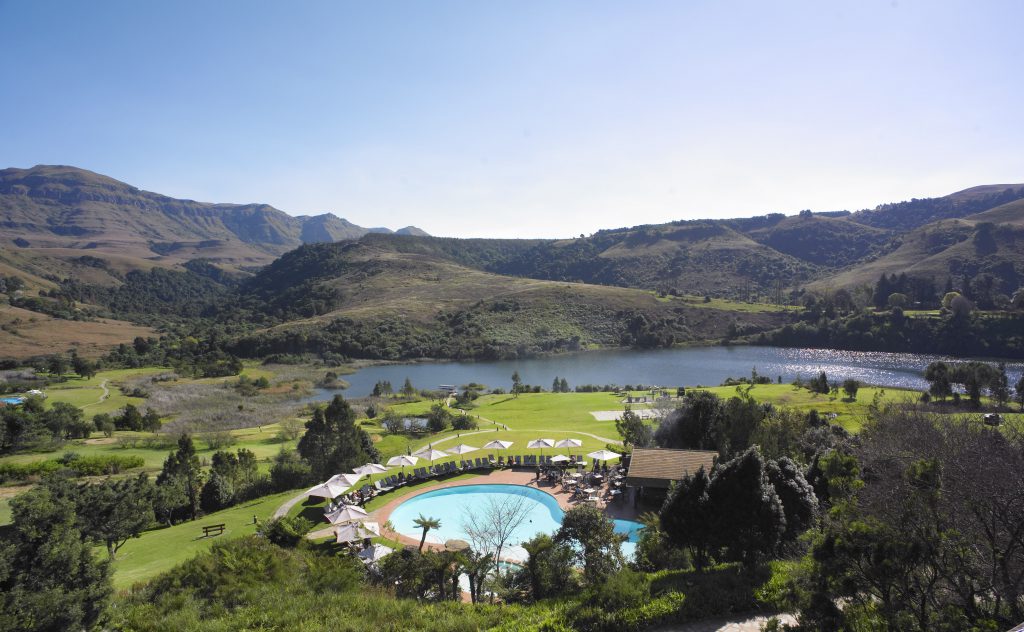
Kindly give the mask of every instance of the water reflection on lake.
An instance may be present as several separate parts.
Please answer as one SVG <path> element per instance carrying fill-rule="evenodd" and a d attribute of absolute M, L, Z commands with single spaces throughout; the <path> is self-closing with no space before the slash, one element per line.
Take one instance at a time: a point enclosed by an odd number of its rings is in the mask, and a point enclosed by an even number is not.
<path fill-rule="evenodd" d="M 789 383 L 797 377 L 808 378 L 824 370 L 831 380 L 853 378 L 868 384 L 924 390 L 928 386 L 921 375 L 930 362 L 941 359 L 953 362 L 964 360 L 938 356 L 903 353 L 861 352 L 818 349 L 797 349 L 751 346 L 724 347 L 716 346 L 644 351 L 626 350 L 601 351 L 519 360 L 480 362 L 430 362 L 373 366 L 343 377 L 350 385 L 343 393 L 351 398 L 370 395 L 377 380 L 389 380 L 396 392 L 408 376 L 416 388 L 434 389 L 443 384 L 461 385 L 472 381 L 492 387 L 510 388 L 512 372 L 518 371 L 524 383 L 539 385 L 549 390 L 554 377 L 566 377 L 571 387 L 583 384 L 637 384 L 669 386 L 719 385 L 727 377 L 749 376 L 754 366 L 760 374 Z M 1024 370 L 1023 363 L 1007 363 L 1011 388 Z M 317 389 L 316 393 L 304 401 L 327 401 L 339 390 Z"/>

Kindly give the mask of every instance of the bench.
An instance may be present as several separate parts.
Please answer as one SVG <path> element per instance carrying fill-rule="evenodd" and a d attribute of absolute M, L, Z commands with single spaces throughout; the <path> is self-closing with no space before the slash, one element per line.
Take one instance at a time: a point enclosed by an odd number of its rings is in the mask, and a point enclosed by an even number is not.
<path fill-rule="evenodd" d="M 225 524 L 222 523 L 220 524 L 203 526 L 203 537 L 208 537 L 212 535 L 219 535 L 223 533 L 225 529 Z"/>

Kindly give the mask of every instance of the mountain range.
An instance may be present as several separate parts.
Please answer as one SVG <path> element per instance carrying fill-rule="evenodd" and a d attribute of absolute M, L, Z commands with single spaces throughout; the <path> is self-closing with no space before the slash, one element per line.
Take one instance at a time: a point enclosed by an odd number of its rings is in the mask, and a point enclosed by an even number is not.
<path fill-rule="evenodd" d="M 196 258 L 205 258 L 238 267 L 264 265 L 282 254 L 303 244 L 355 239 L 369 233 L 393 233 L 390 229 L 361 227 L 330 213 L 308 216 L 293 216 L 266 204 L 213 204 L 173 198 L 139 189 L 106 176 L 74 167 L 41 165 L 26 169 L 3 169 L 0 175 L 0 244 L 28 249 L 44 249 L 56 251 L 79 250 L 178 264 Z M 396 234 L 424 236 L 426 232 L 412 226 L 398 230 Z"/>
<path fill-rule="evenodd" d="M 506 357 L 539 352 L 614 345 L 651 346 L 712 340 L 782 326 L 789 312 L 762 303 L 783 303 L 805 290 L 828 292 L 842 289 L 868 296 L 879 276 L 905 274 L 934 288 L 983 286 L 989 297 L 1010 296 L 1024 283 L 1024 184 L 981 185 L 938 198 L 914 199 L 857 211 L 765 215 L 747 218 L 691 220 L 604 230 L 574 239 L 465 239 L 432 237 L 413 227 L 395 231 L 359 227 L 331 214 L 295 217 L 264 204 L 206 204 L 142 191 L 111 178 L 71 167 L 43 166 L 0 171 L 0 277 L 15 275 L 27 282 L 27 292 L 73 303 L 95 315 L 154 325 L 170 317 L 211 317 L 246 323 L 247 331 L 232 344 L 242 355 L 332 350 L 356 357 Z M 761 302 L 754 308 L 734 301 Z M 51 315 L 65 308 L 51 305 Z"/>

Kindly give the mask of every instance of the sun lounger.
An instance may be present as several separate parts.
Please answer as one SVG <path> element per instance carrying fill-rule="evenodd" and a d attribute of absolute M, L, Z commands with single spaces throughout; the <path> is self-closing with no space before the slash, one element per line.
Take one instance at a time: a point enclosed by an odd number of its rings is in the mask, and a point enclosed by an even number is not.
<path fill-rule="evenodd" d="M 521 467 L 522 465 L 522 458 L 519 454 L 514 457 L 515 465 L 517 467 Z"/>

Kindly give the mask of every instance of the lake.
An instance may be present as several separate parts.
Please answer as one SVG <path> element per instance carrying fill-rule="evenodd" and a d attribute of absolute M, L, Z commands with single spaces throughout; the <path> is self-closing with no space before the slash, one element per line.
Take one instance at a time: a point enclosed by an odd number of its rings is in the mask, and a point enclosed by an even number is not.
<path fill-rule="evenodd" d="M 867 384 L 922 390 L 928 386 L 922 377 L 925 366 L 936 360 L 964 361 L 940 356 L 903 353 L 861 352 L 820 349 L 800 349 L 753 346 L 716 346 L 652 350 L 609 350 L 517 360 L 478 362 L 426 362 L 372 366 L 342 377 L 351 385 L 341 393 L 351 397 L 369 396 L 378 380 L 388 380 L 397 392 L 407 376 L 418 389 L 434 389 L 443 384 L 461 385 L 476 382 L 494 388 L 510 389 L 512 372 L 518 371 L 523 382 L 549 389 L 555 376 L 567 378 L 570 387 L 584 384 L 638 384 L 667 386 L 716 386 L 727 378 L 749 376 L 754 366 L 761 375 L 790 382 L 798 377 L 809 378 L 824 370 L 830 381 L 852 378 Z M 1007 363 L 1011 389 L 1024 370 L 1023 363 Z M 303 401 L 326 401 L 338 390 L 317 389 L 316 393 Z"/>

